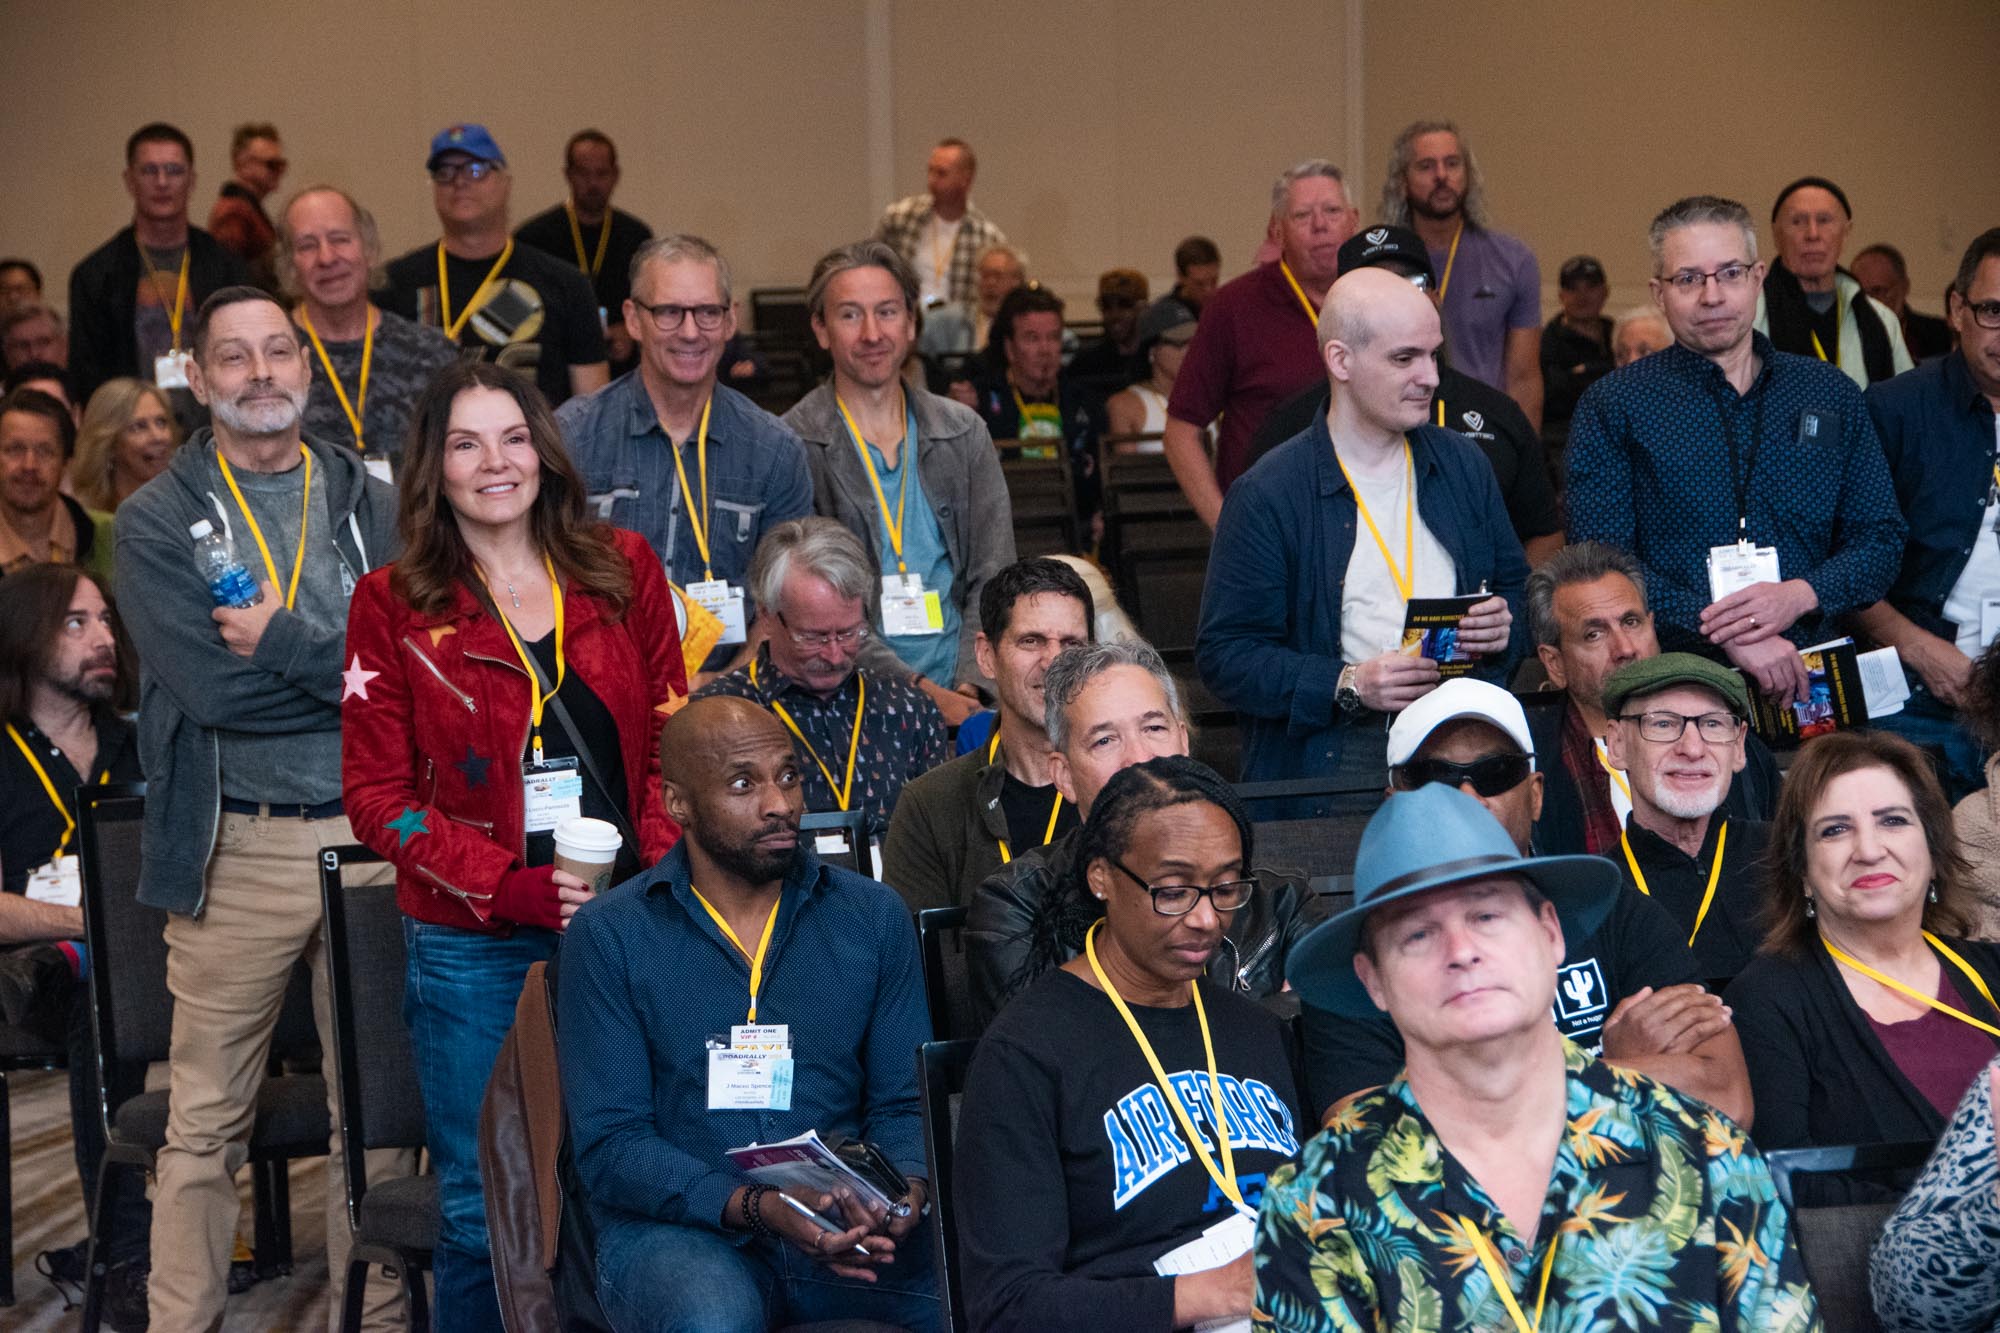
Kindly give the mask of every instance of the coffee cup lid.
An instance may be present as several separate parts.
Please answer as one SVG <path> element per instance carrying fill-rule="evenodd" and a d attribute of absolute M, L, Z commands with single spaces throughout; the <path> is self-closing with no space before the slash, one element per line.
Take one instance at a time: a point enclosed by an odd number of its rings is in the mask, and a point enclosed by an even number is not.
<path fill-rule="evenodd" d="M 558 842 L 580 850 L 615 851 L 622 845 L 622 838 L 615 826 L 606 821 L 585 817 L 578 817 L 563 821 L 553 832 Z"/>

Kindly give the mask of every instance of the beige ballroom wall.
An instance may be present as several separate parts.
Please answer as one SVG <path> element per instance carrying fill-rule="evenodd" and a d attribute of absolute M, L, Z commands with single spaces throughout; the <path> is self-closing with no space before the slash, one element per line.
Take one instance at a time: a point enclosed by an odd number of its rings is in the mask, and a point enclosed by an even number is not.
<path fill-rule="evenodd" d="M 391 255 L 436 235 L 421 165 L 428 134 L 454 119 L 486 120 L 511 156 L 517 218 L 560 198 L 559 149 L 570 130 L 595 123 L 619 140 L 626 174 L 619 202 L 659 227 L 698 230 L 726 247 L 745 286 L 799 282 L 824 247 L 865 232 L 888 197 L 919 188 L 927 146 L 944 132 L 971 138 L 982 157 L 976 199 L 1029 251 L 1036 273 L 1066 296 L 1087 297 L 1097 270 L 1126 263 L 1164 279 L 1175 240 L 1202 231 L 1221 243 L 1229 273 L 1246 266 L 1263 229 L 1269 179 L 1291 159 L 1324 154 L 1349 167 L 1365 217 L 1372 215 L 1389 142 L 1408 118 L 1449 114 L 1474 136 L 1498 223 L 1535 247 L 1548 285 L 1563 257 L 1588 248 L 1610 267 L 1614 306 L 1642 299 L 1644 221 L 1667 200 L 1698 189 L 1737 194 L 1762 218 L 1777 185 L 1809 170 L 1840 179 L 1858 207 L 1855 244 L 1891 238 L 1909 253 L 1922 306 L 1931 308 L 1967 240 L 2000 219 L 2000 177 L 1979 127 L 2000 120 L 2000 86 L 1987 69 L 2000 43 L 2000 7 L 1983 0 L 1929 0 L 1897 10 L 1858 0 L 1741 5 L 1560 0 L 1276 0 L 1228 5 L 1186 0 L 738 0 L 734 3 L 497 0 L 471 7 L 356 0 L 332 7 L 107 0 L 59 9 L 3 0 L 0 76 L 9 107 L 0 146 L 0 249 L 41 263 L 60 304 L 69 268 L 129 216 L 118 178 L 124 135 L 155 116 L 180 123 L 198 142 L 198 213 L 225 177 L 229 127 L 248 117 L 277 121 L 293 164 L 286 189 L 325 179 L 348 186 L 376 211 Z"/>

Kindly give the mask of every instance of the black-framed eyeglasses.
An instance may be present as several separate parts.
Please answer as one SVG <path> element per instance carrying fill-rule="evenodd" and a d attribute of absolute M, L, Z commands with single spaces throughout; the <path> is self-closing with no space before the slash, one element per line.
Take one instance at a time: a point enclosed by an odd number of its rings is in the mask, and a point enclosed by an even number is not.
<path fill-rule="evenodd" d="M 1480 796 L 1494 797 L 1518 787 L 1532 773 L 1532 759 L 1524 754 L 1495 754 L 1467 763 L 1460 763 L 1439 759 L 1413 759 L 1392 769 L 1391 777 L 1399 790 L 1415 790 L 1431 783 L 1439 783 L 1455 788 L 1469 785 Z"/>
<path fill-rule="evenodd" d="M 808 631 L 796 631 L 786 622 L 782 611 L 774 611 L 775 617 L 799 647 L 817 650 L 836 643 L 847 649 L 857 648 L 869 640 L 871 633 L 870 627 L 865 623 L 838 632 Z"/>
<path fill-rule="evenodd" d="M 474 182 L 482 181 L 499 169 L 498 164 L 482 160 L 475 159 L 456 162 L 442 162 L 431 168 L 429 174 L 435 184 L 449 186 L 462 178 Z"/>
<path fill-rule="evenodd" d="M 1720 288 L 1727 290 L 1741 287 L 1751 276 L 1754 265 L 1740 262 L 1731 262 L 1711 271 L 1683 270 L 1660 279 L 1681 293 L 1693 294 L 1704 289 L 1710 279 L 1714 279 Z"/>
<path fill-rule="evenodd" d="M 1659 744 L 1672 744 L 1682 739 L 1689 724 L 1695 724 L 1703 740 L 1715 744 L 1725 744 L 1737 739 L 1744 723 L 1729 712 L 1714 712 L 1697 715 L 1686 715 L 1664 710 L 1653 710 L 1637 714 L 1621 714 L 1618 720 L 1637 724 L 1640 736 L 1647 741 Z"/>
<path fill-rule="evenodd" d="M 1979 302 L 1963 301 L 1964 305 L 1969 311 L 1974 321 L 1979 327 L 1990 330 L 2000 330 L 2000 299 Z"/>
<path fill-rule="evenodd" d="M 1192 911 L 1201 897 L 1208 896 L 1216 912 L 1230 912 L 1240 909 L 1248 902 L 1256 887 L 1256 881 L 1247 879 L 1230 881 L 1208 886 L 1181 884 L 1152 884 L 1116 859 L 1111 859 L 1110 864 L 1133 880 L 1150 895 L 1154 912 L 1160 915 L 1172 917 L 1186 915 Z"/>
<path fill-rule="evenodd" d="M 696 328 L 704 332 L 712 332 L 720 328 L 728 311 L 728 306 L 714 303 L 691 305 L 668 303 L 655 305 L 635 297 L 631 298 L 635 306 L 645 311 L 660 332 L 666 334 L 677 332 L 688 317 L 692 314 Z"/>

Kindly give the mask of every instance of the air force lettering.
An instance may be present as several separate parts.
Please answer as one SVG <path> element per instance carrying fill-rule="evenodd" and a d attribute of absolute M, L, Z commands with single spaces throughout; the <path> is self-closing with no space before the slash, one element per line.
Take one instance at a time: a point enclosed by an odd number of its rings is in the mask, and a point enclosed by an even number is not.
<path fill-rule="evenodd" d="M 1160 1087 L 1150 1080 L 1135 1087 L 1103 1115 L 1103 1124 L 1115 1161 L 1113 1204 L 1119 1210 L 1177 1167 L 1194 1161 L 1194 1153 L 1183 1137 Z M 1263 1081 L 1223 1075 L 1218 1078 L 1231 1150 L 1264 1149 L 1289 1158 L 1298 1153 L 1294 1119 L 1283 1098 Z M 1216 1152 L 1209 1075 L 1204 1070 L 1183 1070 L 1168 1076 L 1174 1092 L 1211 1153 Z"/>

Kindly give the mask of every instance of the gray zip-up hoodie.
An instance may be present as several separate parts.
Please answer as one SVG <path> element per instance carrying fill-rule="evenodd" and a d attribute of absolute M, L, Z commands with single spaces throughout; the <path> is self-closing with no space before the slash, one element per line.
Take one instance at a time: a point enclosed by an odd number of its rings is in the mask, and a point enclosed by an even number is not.
<path fill-rule="evenodd" d="M 173 912 L 199 916 L 205 903 L 205 872 L 216 841 L 220 810 L 219 730 L 267 734 L 338 728 L 345 626 L 327 631 L 280 607 L 271 619 L 251 659 L 228 650 L 211 615 L 214 603 L 195 560 L 189 525 L 206 517 L 223 533 L 234 533 L 235 506 L 212 486 L 213 434 L 204 427 L 176 452 L 169 468 L 119 506 L 115 525 L 120 610 L 142 662 L 139 750 L 148 785 L 142 843 L 141 902 Z M 398 551 L 395 489 L 368 474 L 360 456 L 347 447 L 306 437 L 326 491 L 327 526 L 348 587 L 373 567 L 393 560 Z M 315 542 L 311 558 L 326 558 L 326 545 Z"/>

